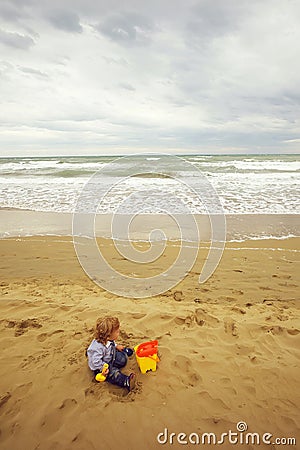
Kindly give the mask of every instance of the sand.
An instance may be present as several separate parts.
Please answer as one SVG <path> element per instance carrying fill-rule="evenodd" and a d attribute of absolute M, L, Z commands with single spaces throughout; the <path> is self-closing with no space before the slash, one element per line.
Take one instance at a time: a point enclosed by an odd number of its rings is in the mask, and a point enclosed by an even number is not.
<path fill-rule="evenodd" d="M 0 207 L 0 238 L 7 238 L 12 236 L 43 235 L 72 236 L 72 226 L 73 214 L 60 212 L 38 211 Z M 269 237 L 300 236 L 300 222 L 298 214 L 226 214 L 226 232 L 227 240 L 243 239 L 247 237 L 252 239 L 258 236 Z M 159 228 L 164 230 L 169 239 L 180 238 L 182 231 L 188 232 L 189 226 L 184 226 L 185 222 L 181 223 L 180 230 L 174 223 L 170 223 L 170 216 L 161 214 L 159 218 L 154 214 L 138 214 L 132 222 L 132 239 L 148 239 L 149 232 L 155 229 L 159 222 Z M 96 214 L 95 228 L 97 236 L 106 237 L 112 237 L 111 227 L 113 215 L 109 214 Z M 211 236 L 209 216 L 202 214 L 196 214 L 192 216 L 196 221 L 201 234 L 201 240 L 210 240 Z M 122 214 L 117 216 L 118 222 L 132 216 Z M 175 220 L 186 218 L 186 215 L 173 214 Z M 116 232 L 114 236 L 118 238 L 123 236 L 116 236 Z M 91 217 L 87 214 L 86 218 Z M 113 219 L 116 220 L 116 214 Z"/>
<path fill-rule="evenodd" d="M 299 356 L 300 328 L 298 259 L 300 239 L 248 241 L 241 243 L 228 243 L 219 267 L 205 284 L 198 285 L 199 268 L 197 264 L 180 284 L 163 294 L 153 298 L 139 299 L 121 298 L 103 290 L 88 278 L 78 263 L 71 240 L 67 237 L 27 237 L 29 238 L 0 240 L 1 309 L 0 422 L 0 448 L 4 450 L 61 450 L 124 449 L 129 450 L 185 447 L 177 441 L 179 432 L 192 440 L 206 432 L 215 433 L 219 440 L 222 433 L 237 430 L 237 422 L 247 422 L 248 432 L 274 435 L 269 439 L 295 437 L 300 443 L 299 383 Z M 123 389 L 104 383 L 95 383 L 87 366 L 85 350 L 91 339 L 96 318 L 107 314 L 118 316 L 121 322 L 121 336 L 118 342 L 133 346 L 143 341 L 158 339 L 160 359 L 157 371 L 141 375 L 134 357 L 130 359 L 124 372 L 137 371 L 137 388 L 128 395 Z M 279 449 L 282 445 L 255 443 L 232 445 L 226 441 L 220 448 Z M 188 448 L 213 448 L 213 445 L 193 445 L 189 443 Z M 163 446 L 156 441 L 159 433 L 162 442 L 167 434 L 168 443 Z M 113 243 L 102 239 L 102 247 L 109 248 Z M 176 250 L 174 246 L 168 250 L 170 259 Z M 284 448 L 298 448 L 286 444 Z"/>

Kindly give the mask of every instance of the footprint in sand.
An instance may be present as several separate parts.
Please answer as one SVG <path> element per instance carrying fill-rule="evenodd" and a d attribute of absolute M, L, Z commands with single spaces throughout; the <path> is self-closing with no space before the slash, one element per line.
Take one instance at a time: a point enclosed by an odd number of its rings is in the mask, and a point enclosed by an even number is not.
<path fill-rule="evenodd" d="M 219 411 L 224 409 L 225 410 L 229 410 L 230 408 L 223 400 L 216 398 L 212 397 L 209 393 L 208 391 L 202 391 L 198 393 L 199 399 L 200 397 L 199 404 L 205 405 L 207 414 L 213 416 L 217 410 Z"/>
<path fill-rule="evenodd" d="M 190 315 L 185 317 L 180 316 L 176 316 L 174 319 L 175 323 L 179 325 L 187 325 L 189 328 L 193 322 L 193 317 L 194 316 Z"/>
<path fill-rule="evenodd" d="M 123 330 L 121 330 L 120 333 L 120 340 L 124 340 L 123 341 L 125 344 L 129 339 L 129 342 L 130 340 L 131 342 L 134 337 L 135 336 L 131 333 L 128 333 Z"/>
<path fill-rule="evenodd" d="M 5 404 L 6 404 L 11 397 L 11 393 L 10 392 L 6 392 L 5 394 L 0 395 L 0 408 Z"/>
<path fill-rule="evenodd" d="M 8 404 L 8 409 L 5 414 L 8 416 L 14 417 L 20 412 L 22 405 L 21 399 L 22 401 L 26 397 L 32 387 L 33 383 L 29 382 L 18 386 L 14 389 L 12 393 L 8 392 L 0 396 L 0 408 L 5 407 L 6 404 Z"/>
<path fill-rule="evenodd" d="M 43 417 L 41 421 L 41 425 L 42 430 L 48 433 L 53 433 L 59 430 L 59 429 L 64 423 L 65 418 L 72 412 L 74 411 L 77 405 L 77 401 L 73 398 L 69 398 L 64 400 L 62 404 L 58 407 L 54 409 Z"/>
<path fill-rule="evenodd" d="M 169 314 L 161 314 L 160 319 L 165 320 L 171 320 L 173 319 L 173 315 Z"/>
<path fill-rule="evenodd" d="M 37 353 L 39 354 L 31 355 L 27 356 L 29 357 L 24 358 L 21 364 L 20 363 L 20 368 L 25 368 L 29 366 L 32 366 L 36 368 L 38 367 L 37 364 L 40 360 L 41 361 L 46 358 L 50 355 L 50 351 L 46 351 L 42 350 L 44 351 Z M 45 362 L 42 362 L 41 366 L 40 364 L 39 366 L 45 367 Z"/>
<path fill-rule="evenodd" d="M 133 319 L 138 319 L 136 320 L 144 318 L 146 315 L 145 313 L 132 313 L 131 316 Z"/>
<path fill-rule="evenodd" d="M 28 318 L 30 319 L 26 319 L 18 321 L 11 320 L 7 321 L 7 327 L 10 328 L 15 328 L 15 336 L 17 337 L 23 334 L 28 331 L 28 328 L 41 328 L 42 326 L 36 318 Z"/>
<path fill-rule="evenodd" d="M 238 295 L 243 295 L 244 294 L 243 290 L 233 289 L 232 292 L 233 294 Z"/>
<path fill-rule="evenodd" d="M 68 311 L 66 312 L 71 311 L 69 310 L 73 307 L 72 306 L 64 305 L 60 305 L 59 308 L 64 311 Z"/>
<path fill-rule="evenodd" d="M 89 387 L 85 389 L 84 392 L 85 397 L 94 396 L 95 392 L 94 388 L 90 387 Z M 92 381 L 95 382 L 96 385 L 96 380 L 94 380 Z"/>
<path fill-rule="evenodd" d="M 180 302 L 184 300 L 184 296 L 182 291 L 175 291 L 173 295 L 174 300 L 178 302 Z"/>
<path fill-rule="evenodd" d="M 270 333 L 274 335 L 278 335 L 283 333 L 284 329 L 283 327 L 279 326 L 262 326 L 261 328 L 268 333 Z"/>
<path fill-rule="evenodd" d="M 255 382 L 254 378 L 250 377 L 247 377 L 243 378 L 241 386 L 242 387 L 251 395 L 256 396 L 256 393 Z"/>
<path fill-rule="evenodd" d="M 13 392 L 13 395 L 15 395 L 19 398 L 24 396 L 24 395 L 28 394 L 28 393 L 31 389 L 33 385 L 32 381 L 27 383 L 25 383 L 18 386 L 16 388 Z"/>
<path fill-rule="evenodd" d="M 227 377 L 222 377 L 220 380 L 221 384 L 224 386 L 230 386 L 232 383 L 231 379 Z"/>
<path fill-rule="evenodd" d="M 174 374 L 180 376 L 184 377 L 186 383 L 190 386 L 195 386 L 200 383 L 202 383 L 202 378 L 199 373 L 196 372 L 192 367 L 190 358 L 187 357 L 183 355 L 177 355 L 175 360 L 172 363 Z"/>
<path fill-rule="evenodd" d="M 37 340 L 40 342 L 42 342 L 54 335 L 60 333 L 64 333 L 64 330 L 60 329 L 56 330 L 50 333 L 41 333 L 41 334 L 37 336 Z"/>
<path fill-rule="evenodd" d="M 287 315 L 281 314 L 279 314 L 276 316 L 278 320 L 282 321 L 286 321 L 290 319 L 291 318 Z"/>
<path fill-rule="evenodd" d="M 293 430 L 296 430 L 298 426 L 296 421 L 290 417 L 282 415 L 281 418 L 283 425 L 284 429 L 287 430 L 291 430 L 288 432 L 293 432 Z"/>
<path fill-rule="evenodd" d="M 195 319 L 196 323 L 200 326 L 207 325 L 213 327 L 217 327 L 220 321 L 219 320 L 217 317 L 211 315 L 201 308 L 197 308 L 195 311 Z"/>
<path fill-rule="evenodd" d="M 233 396 L 238 394 L 236 390 L 233 386 L 232 384 L 232 380 L 230 378 L 226 377 L 222 377 L 220 380 L 220 382 L 222 385 L 224 390 L 226 390 L 226 392 Z"/>
<path fill-rule="evenodd" d="M 287 279 L 289 279 L 293 276 L 289 275 L 277 275 L 278 278 Z"/>
<path fill-rule="evenodd" d="M 67 359 L 69 360 L 67 360 L 69 365 L 79 364 L 80 361 L 79 360 L 78 356 L 75 354 L 74 354 Z"/>
<path fill-rule="evenodd" d="M 246 314 L 246 310 L 240 307 L 236 306 L 235 306 L 231 308 L 231 310 L 236 312 L 239 313 L 244 314 L 242 315 Z"/>
<path fill-rule="evenodd" d="M 235 337 L 239 336 L 238 335 L 237 328 L 235 322 L 231 320 L 227 320 L 229 321 L 224 321 L 224 325 L 225 333 L 230 334 Z"/>
<path fill-rule="evenodd" d="M 80 340 L 83 338 L 83 333 L 79 331 L 75 331 L 77 332 L 74 332 L 73 337 L 73 339 Z"/>
<path fill-rule="evenodd" d="M 244 305 L 249 308 L 254 305 L 252 302 L 248 302 Z"/>
<path fill-rule="evenodd" d="M 247 386 L 246 389 L 249 394 L 255 398 L 256 396 L 256 388 L 253 386 Z"/>
<path fill-rule="evenodd" d="M 287 329 L 287 333 L 290 335 L 294 336 L 299 334 L 300 332 L 300 330 L 298 329 Z"/>
<path fill-rule="evenodd" d="M 279 283 L 279 286 L 286 287 L 292 287 L 297 288 L 298 286 L 297 284 L 287 283 L 289 282 L 285 282 L 283 283 Z"/>

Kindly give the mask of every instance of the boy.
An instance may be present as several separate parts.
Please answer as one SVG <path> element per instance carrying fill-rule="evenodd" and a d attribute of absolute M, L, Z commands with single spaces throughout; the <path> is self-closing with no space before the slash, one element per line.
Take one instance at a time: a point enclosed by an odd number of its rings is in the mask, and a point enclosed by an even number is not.
<path fill-rule="evenodd" d="M 115 342 L 119 335 L 120 329 L 120 323 L 117 317 L 105 317 L 97 320 L 94 338 L 87 350 L 88 362 L 89 367 L 93 371 L 95 376 L 101 372 L 104 364 L 108 363 L 109 367 L 102 374 L 106 376 L 106 381 L 119 386 L 126 388 L 130 391 L 134 388 L 136 379 L 135 373 L 131 373 L 128 377 L 119 370 L 126 365 L 128 357 L 133 354 L 133 350 L 117 344 Z"/>

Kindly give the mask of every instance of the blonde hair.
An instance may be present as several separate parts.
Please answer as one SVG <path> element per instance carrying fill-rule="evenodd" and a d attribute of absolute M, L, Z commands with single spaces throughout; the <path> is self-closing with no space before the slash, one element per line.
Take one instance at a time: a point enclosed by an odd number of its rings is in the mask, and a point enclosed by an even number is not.
<path fill-rule="evenodd" d="M 106 317 L 102 318 L 99 318 L 96 323 L 96 325 L 94 337 L 99 343 L 106 344 L 109 336 L 116 330 L 120 327 L 120 323 L 117 317 Z"/>

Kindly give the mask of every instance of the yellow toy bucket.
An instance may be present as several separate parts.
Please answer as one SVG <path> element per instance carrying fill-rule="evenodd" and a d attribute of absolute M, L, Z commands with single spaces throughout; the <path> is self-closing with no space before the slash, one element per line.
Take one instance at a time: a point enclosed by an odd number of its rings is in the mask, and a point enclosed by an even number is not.
<path fill-rule="evenodd" d="M 142 374 L 144 374 L 148 371 L 156 371 L 156 366 L 159 361 L 159 358 L 157 354 L 158 348 L 158 342 L 157 340 L 151 341 L 140 344 L 134 347 L 137 362 Z"/>

